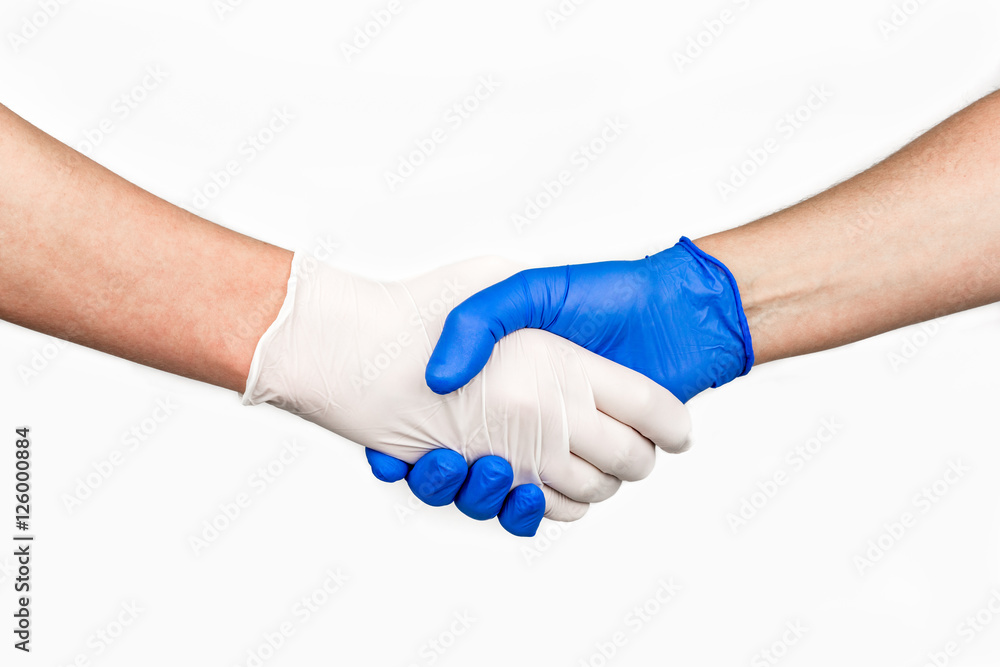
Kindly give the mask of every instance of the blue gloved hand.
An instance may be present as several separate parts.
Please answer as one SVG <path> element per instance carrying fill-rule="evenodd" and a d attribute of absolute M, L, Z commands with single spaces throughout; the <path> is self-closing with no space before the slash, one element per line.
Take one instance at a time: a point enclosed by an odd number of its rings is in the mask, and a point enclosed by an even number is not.
<path fill-rule="evenodd" d="M 477 520 L 486 520 L 496 516 L 507 531 L 518 536 L 530 537 L 535 534 L 544 513 L 545 500 L 540 487 L 528 484 L 511 489 L 513 472 L 508 462 L 496 456 L 485 456 L 469 467 L 462 456 L 453 450 L 439 449 L 425 454 L 412 467 L 400 460 L 367 448 L 366 455 L 375 476 L 384 482 L 395 482 L 405 477 L 413 493 L 427 505 L 442 506 L 454 502 L 463 513 Z"/>
<path fill-rule="evenodd" d="M 468 298 L 450 312 L 426 370 L 427 385 L 440 395 L 455 391 L 477 375 L 489 359 L 494 344 L 504 336 L 522 328 L 539 328 L 558 334 L 591 351 L 648 376 L 684 402 L 709 387 L 717 387 L 749 372 L 753 362 L 751 338 L 735 278 L 721 262 L 703 252 L 684 236 L 675 246 L 642 260 L 606 262 L 525 270 Z"/>

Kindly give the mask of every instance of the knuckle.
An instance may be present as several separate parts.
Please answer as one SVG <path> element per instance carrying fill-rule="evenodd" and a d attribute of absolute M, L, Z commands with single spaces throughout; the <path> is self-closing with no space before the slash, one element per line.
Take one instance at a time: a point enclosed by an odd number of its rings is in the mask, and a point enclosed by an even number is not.
<path fill-rule="evenodd" d="M 487 327 L 479 313 L 468 301 L 463 301 L 454 307 L 446 316 L 445 325 L 448 329 L 453 329 L 463 333 L 466 333 Z"/>
<path fill-rule="evenodd" d="M 623 481 L 637 481 L 647 478 L 655 466 L 655 448 L 646 445 L 632 446 L 620 446 L 613 460 L 612 469 L 607 471 Z"/>

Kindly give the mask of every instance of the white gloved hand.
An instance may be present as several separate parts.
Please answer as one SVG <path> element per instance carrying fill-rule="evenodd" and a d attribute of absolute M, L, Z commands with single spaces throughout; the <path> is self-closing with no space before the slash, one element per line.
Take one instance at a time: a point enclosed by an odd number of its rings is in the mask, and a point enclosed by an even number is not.
<path fill-rule="evenodd" d="M 247 405 L 269 402 L 358 443 L 412 464 L 428 451 L 443 447 L 458 451 L 469 464 L 490 453 L 506 459 L 514 470 L 515 484 L 539 483 L 546 497 L 546 517 L 572 521 L 585 513 L 588 503 L 604 500 L 617 491 L 621 480 L 643 479 L 651 471 L 655 456 L 654 443 L 674 453 L 686 449 L 690 427 L 688 411 L 672 394 L 644 376 L 598 356 L 558 336 L 537 330 L 522 330 L 500 340 L 484 370 L 464 388 L 442 397 L 429 389 L 424 380 L 425 367 L 450 309 L 472 294 L 511 275 L 517 267 L 497 259 L 470 260 L 404 282 L 376 282 L 318 263 L 306 254 L 295 253 L 286 297 L 278 316 L 257 344 L 242 402 Z"/>

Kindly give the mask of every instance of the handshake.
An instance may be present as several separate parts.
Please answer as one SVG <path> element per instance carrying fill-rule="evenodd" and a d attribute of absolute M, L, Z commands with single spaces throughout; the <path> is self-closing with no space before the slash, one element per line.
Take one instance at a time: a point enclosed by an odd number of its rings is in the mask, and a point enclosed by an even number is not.
<path fill-rule="evenodd" d="M 533 536 L 543 516 L 564 522 L 581 518 L 590 504 L 610 498 L 624 481 L 640 480 L 652 472 L 656 446 L 675 454 L 690 445 L 690 419 L 684 403 L 694 395 L 748 372 L 754 361 L 750 335 L 735 279 L 725 266 L 683 237 L 676 246 L 644 259 L 517 271 L 505 261 L 490 258 L 459 263 L 404 282 L 378 282 L 348 274 L 296 252 L 282 309 L 256 345 L 242 403 L 271 403 L 365 446 L 375 476 L 390 483 L 405 477 L 418 498 L 431 505 L 455 504 L 464 514 L 481 521 L 497 517 L 506 531 L 519 536 Z"/>
<path fill-rule="evenodd" d="M 0 319 L 158 368 L 242 392 L 244 404 L 272 403 L 369 448 L 368 457 L 376 477 L 389 481 L 406 478 L 416 495 L 432 505 L 454 504 L 473 519 L 493 518 L 516 535 L 532 535 L 543 517 L 572 521 L 627 482 L 649 475 L 657 447 L 677 453 L 689 447 L 690 422 L 683 404 L 696 394 L 746 373 L 757 363 L 830 349 L 894 329 L 1000 300 L 1000 195 L 1000 94 L 993 92 L 879 164 L 806 201 L 743 226 L 677 245 L 643 259 L 519 271 L 498 260 L 470 261 L 403 282 L 370 281 L 222 228 L 158 199 L 84 158 L 0 105 L 0 200 Z M 237 335 L 247 311 L 267 313 L 249 335 Z"/>

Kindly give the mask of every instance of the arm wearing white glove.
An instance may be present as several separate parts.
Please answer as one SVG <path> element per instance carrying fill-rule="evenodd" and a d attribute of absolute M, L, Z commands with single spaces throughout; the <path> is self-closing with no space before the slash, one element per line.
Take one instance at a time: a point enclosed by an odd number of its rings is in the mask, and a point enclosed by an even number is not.
<path fill-rule="evenodd" d="M 423 369 L 447 309 L 438 301 L 446 274 L 404 284 L 382 284 L 351 277 L 324 266 L 294 277 L 295 292 L 286 296 L 293 253 L 213 224 L 150 194 L 74 151 L 0 106 L 0 291 L 0 318 L 149 366 L 238 391 L 246 389 L 252 359 L 258 358 L 246 400 L 276 400 L 352 438 L 413 460 L 417 451 L 453 446 L 469 457 L 492 451 L 510 452 L 521 480 L 545 480 L 583 500 L 605 496 L 617 483 L 569 455 L 569 447 L 612 470 L 619 454 L 625 457 L 622 477 L 638 476 L 649 462 L 649 452 L 632 454 L 624 444 L 650 446 L 606 414 L 627 418 L 628 410 L 662 403 L 654 385 L 634 384 L 615 367 L 559 354 L 550 339 L 523 338 L 504 348 L 504 358 L 516 357 L 518 347 L 538 363 L 507 361 L 496 366 L 476 397 L 470 390 L 454 402 L 431 394 L 423 381 Z M 455 272 L 455 278 L 468 279 L 454 303 L 503 276 L 493 268 Z M 662 438 L 640 418 L 632 423 L 670 447 L 686 429 L 686 415 L 676 415 L 675 435 Z M 618 439 L 584 441 L 580 429 L 585 425 L 620 434 Z M 383 374 L 382 345 L 401 351 Z M 578 516 L 582 506 L 568 501 L 557 516 Z M 533 423 L 530 441 L 512 438 Z M 669 404 L 658 418 L 671 420 Z M 355 393 L 352 377 L 367 391 Z M 380 381 L 364 385 L 375 370 Z M 600 400 L 604 415 L 594 408 L 594 396 Z M 599 391 L 622 391 L 621 395 L 602 396 Z M 549 452 L 548 433 L 558 438 Z M 626 398 L 635 405 L 616 406 Z"/>

